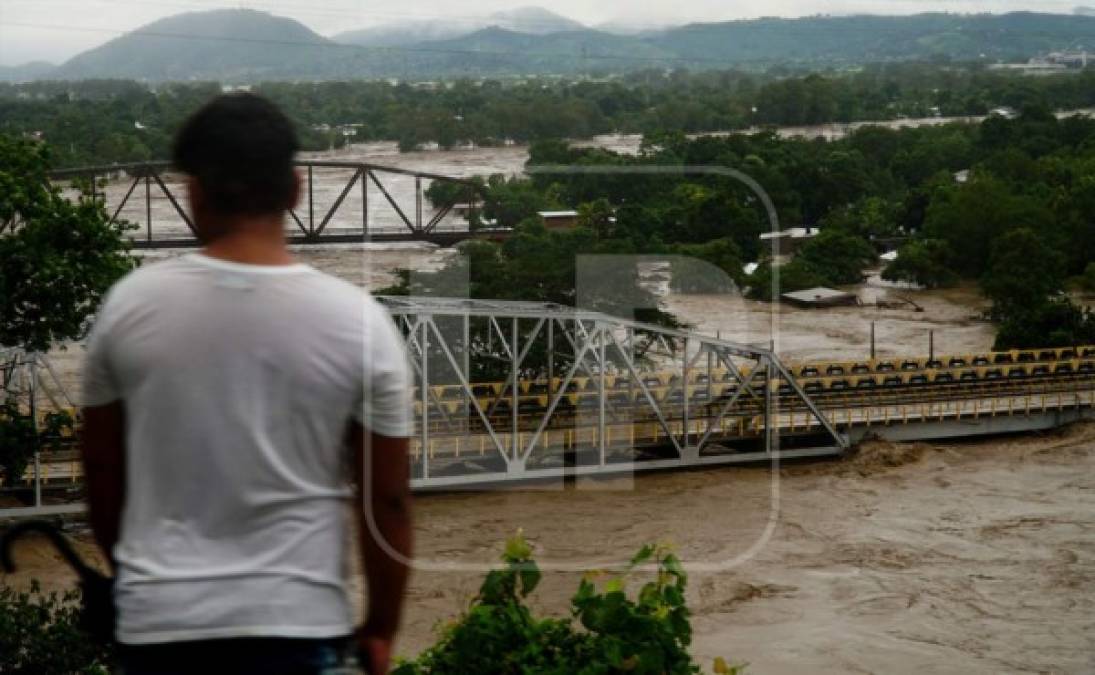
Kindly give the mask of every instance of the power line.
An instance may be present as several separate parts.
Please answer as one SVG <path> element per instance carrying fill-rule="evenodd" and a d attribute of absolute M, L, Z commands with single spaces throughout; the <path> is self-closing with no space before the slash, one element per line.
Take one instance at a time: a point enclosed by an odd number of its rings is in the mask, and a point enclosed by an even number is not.
<path fill-rule="evenodd" d="M 261 8 L 253 11 L 267 11 L 276 17 L 275 11 L 316 16 L 345 17 L 362 17 L 396 19 L 412 19 L 421 21 L 456 22 L 464 22 L 476 25 L 489 25 L 493 22 L 504 22 L 508 20 L 492 14 L 448 14 L 444 16 L 410 12 L 386 12 L 382 11 L 321 8 L 311 5 L 271 2 L 249 3 Z M 214 11 L 229 7 L 213 7 L 204 3 L 181 0 L 142 0 L 141 4 L 169 8 Z M 530 19 L 521 19 L 515 22 L 528 26 L 551 27 L 558 26 L 558 21 L 553 21 Z M 129 4 L 128 0 L 87 0 L 86 4 L 108 4 L 125 5 Z M 39 7 L 44 4 L 51 4 L 51 0 L 36 0 L 31 6 Z M 560 15 L 560 19 L 581 24 L 584 28 L 590 28 L 586 24 Z M 654 28 L 663 27 L 656 24 L 650 24 L 642 27 Z M 372 26 L 361 26 L 366 29 Z M 68 0 L 60 0 L 60 4 Z"/>

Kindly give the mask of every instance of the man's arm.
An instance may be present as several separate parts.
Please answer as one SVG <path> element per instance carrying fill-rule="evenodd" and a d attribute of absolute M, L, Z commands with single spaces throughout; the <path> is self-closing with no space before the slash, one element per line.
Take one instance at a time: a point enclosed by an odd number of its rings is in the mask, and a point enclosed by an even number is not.
<path fill-rule="evenodd" d="M 106 405 L 83 408 L 81 439 L 90 523 L 94 536 L 106 559 L 112 563 L 113 549 L 118 540 L 125 493 L 124 410 L 121 400 Z"/>
<path fill-rule="evenodd" d="M 389 437 L 366 431 L 359 423 L 353 423 L 349 437 L 355 459 L 354 467 L 361 552 L 368 589 L 368 604 L 365 624 L 359 634 L 359 645 L 371 673 L 387 673 L 392 641 L 399 624 L 412 553 L 412 538 L 411 501 L 409 483 L 408 439 Z"/>

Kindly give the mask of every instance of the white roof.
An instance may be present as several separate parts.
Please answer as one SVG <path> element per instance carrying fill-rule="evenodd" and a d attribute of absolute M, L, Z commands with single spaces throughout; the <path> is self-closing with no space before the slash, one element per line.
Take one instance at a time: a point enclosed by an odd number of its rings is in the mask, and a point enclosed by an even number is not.
<path fill-rule="evenodd" d="M 783 293 L 782 297 L 802 302 L 814 302 L 855 297 L 853 293 L 825 287 L 816 287 L 793 292 Z"/>
<path fill-rule="evenodd" d="M 555 211 L 539 211 L 538 215 L 544 218 L 575 217 L 579 214 L 576 210 L 557 210 Z"/>
<path fill-rule="evenodd" d="M 807 238 L 815 236 L 820 232 L 820 228 L 816 227 L 792 227 L 781 231 L 760 233 L 760 239 L 767 240 L 778 237 L 803 238 Z"/>
<path fill-rule="evenodd" d="M 879 256 L 881 260 L 888 261 L 895 261 L 898 257 L 898 251 L 894 250 L 882 254 Z"/>

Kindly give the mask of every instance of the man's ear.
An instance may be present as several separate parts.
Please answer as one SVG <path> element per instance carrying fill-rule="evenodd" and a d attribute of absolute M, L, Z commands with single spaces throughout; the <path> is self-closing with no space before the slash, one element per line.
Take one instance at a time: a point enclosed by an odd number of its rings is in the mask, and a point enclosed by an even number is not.
<path fill-rule="evenodd" d="M 302 193 L 303 178 L 300 170 L 294 167 L 293 174 L 292 192 L 289 200 L 288 209 L 295 209 L 299 204 Z"/>
<path fill-rule="evenodd" d="M 206 205 L 206 198 L 199 182 L 194 176 L 186 176 L 184 181 L 187 197 L 191 210 L 191 214 L 195 217 L 199 214 L 204 212 Z"/>

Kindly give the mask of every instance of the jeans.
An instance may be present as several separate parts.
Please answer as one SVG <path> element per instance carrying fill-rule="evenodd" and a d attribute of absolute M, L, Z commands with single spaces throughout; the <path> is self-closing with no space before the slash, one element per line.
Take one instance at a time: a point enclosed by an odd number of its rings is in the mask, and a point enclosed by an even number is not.
<path fill-rule="evenodd" d="M 263 637 L 259 638 L 233 638 L 141 645 L 119 645 L 119 658 L 123 675 L 211 675 L 215 673 L 229 675 L 338 675 L 361 672 L 348 663 L 352 643 L 349 637 L 320 639 Z"/>

